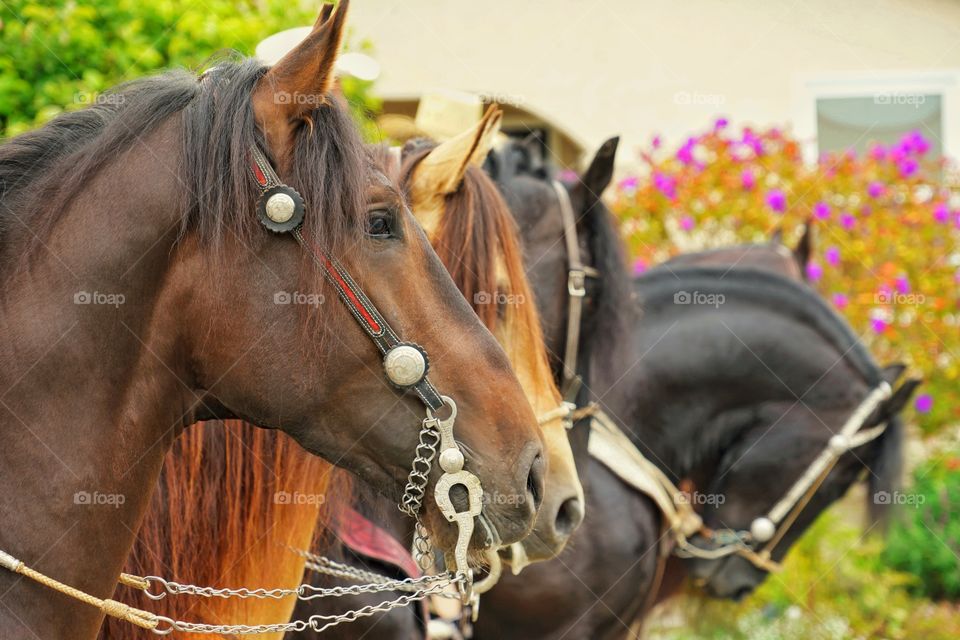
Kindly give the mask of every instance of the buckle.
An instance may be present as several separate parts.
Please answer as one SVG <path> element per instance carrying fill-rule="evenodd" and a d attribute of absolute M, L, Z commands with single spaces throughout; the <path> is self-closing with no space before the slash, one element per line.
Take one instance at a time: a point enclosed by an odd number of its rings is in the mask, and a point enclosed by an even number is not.
<path fill-rule="evenodd" d="M 577 297 L 584 297 L 586 292 L 585 289 L 585 282 L 586 274 L 584 270 L 580 269 L 571 269 L 568 273 L 568 292 L 570 296 Z"/>

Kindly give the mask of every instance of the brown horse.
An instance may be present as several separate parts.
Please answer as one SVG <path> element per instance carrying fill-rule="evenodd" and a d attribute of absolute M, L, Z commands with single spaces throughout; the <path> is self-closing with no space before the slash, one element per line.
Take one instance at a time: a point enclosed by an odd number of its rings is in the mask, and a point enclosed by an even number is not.
<path fill-rule="evenodd" d="M 40 571 L 101 599 L 111 596 L 155 486 L 164 455 L 180 433 L 198 421 L 228 417 L 289 433 L 304 449 L 350 469 L 391 497 L 399 498 L 406 483 L 424 410 L 414 394 L 391 388 L 383 377 L 380 352 L 328 287 L 310 252 L 329 254 L 358 277 L 386 320 L 433 355 L 431 381 L 454 396 L 459 408 L 457 432 L 469 469 L 479 477 L 487 494 L 525 495 L 524 502 L 484 504 L 473 546 L 518 541 L 532 529 L 543 485 L 542 439 L 533 413 L 503 351 L 465 302 L 400 199 L 398 188 L 372 167 L 345 107 L 327 96 L 348 3 L 335 13 L 324 11 L 308 38 L 270 71 L 253 61 L 224 61 L 201 79 L 177 71 L 121 87 L 112 100 L 63 116 L 0 147 L 3 287 L 3 429 L 0 548 Z M 93 638 L 104 611 L 6 571 L 0 574 L 1 637 Z M 284 182 L 304 196 L 306 211 L 302 229 L 312 251 L 259 225 L 254 207 L 260 193 L 251 171 L 252 150 L 259 146 Z M 440 548 L 451 548 L 456 532 L 429 500 L 421 516 Z M 329 305 L 278 304 L 277 292 L 323 292 L 331 293 Z M 5 559 L 5 566 L 24 573 L 24 565 Z"/>

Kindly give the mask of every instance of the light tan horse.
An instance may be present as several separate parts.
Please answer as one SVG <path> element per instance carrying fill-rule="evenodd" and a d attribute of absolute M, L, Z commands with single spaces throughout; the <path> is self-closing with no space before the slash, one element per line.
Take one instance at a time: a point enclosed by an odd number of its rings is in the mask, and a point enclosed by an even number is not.
<path fill-rule="evenodd" d="M 569 537 L 583 519 L 583 494 L 563 420 L 555 410 L 562 404 L 549 364 L 533 294 L 526 277 L 514 219 L 494 184 L 480 168 L 500 132 L 502 113 L 492 105 L 474 127 L 432 148 L 410 152 L 400 182 L 407 189 L 412 210 L 461 292 L 504 348 L 536 414 L 546 418 L 541 424 L 548 454 L 547 488 L 534 531 L 521 543 L 513 545 L 512 557 L 515 571 L 527 562 L 549 559 L 562 551 Z"/>

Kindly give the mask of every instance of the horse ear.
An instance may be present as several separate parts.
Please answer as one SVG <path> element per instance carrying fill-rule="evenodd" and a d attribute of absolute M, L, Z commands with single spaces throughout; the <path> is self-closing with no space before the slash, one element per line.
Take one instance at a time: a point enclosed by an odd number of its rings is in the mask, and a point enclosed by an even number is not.
<path fill-rule="evenodd" d="M 341 0 L 334 11 L 333 5 L 324 5 L 309 35 L 270 69 L 258 82 L 252 94 L 252 104 L 255 119 L 272 154 L 282 169 L 289 157 L 297 128 L 307 121 L 311 112 L 326 101 L 335 78 L 334 68 L 344 36 L 349 0 Z"/>
<path fill-rule="evenodd" d="M 578 186 L 582 188 L 585 209 L 593 205 L 600 197 L 612 180 L 614 168 L 614 163 L 619 142 L 619 135 L 605 141 L 600 147 L 583 176 Z"/>
<path fill-rule="evenodd" d="M 800 267 L 801 273 L 806 273 L 806 267 L 813 253 L 813 223 L 812 219 L 805 223 L 804 231 L 802 236 L 796 247 L 793 251 L 794 256 L 797 263 Z"/>
<path fill-rule="evenodd" d="M 903 374 L 907 368 L 905 364 L 897 362 L 886 366 L 882 369 L 881 376 L 886 382 L 892 386 L 894 386 L 899 379 Z"/>
<path fill-rule="evenodd" d="M 457 191 L 470 164 L 481 166 L 488 154 L 498 134 L 503 112 L 495 105 L 491 105 L 477 124 L 457 136 L 438 145 L 422 159 L 415 171 L 415 191 L 434 191 L 445 195 Z M 413 200 L 418 200 L 415 192 Z"/>
<path fill-rule="evenodd" d="M 882 413 L 884 419 L 889 419 L 901 412 L 922 382 L 922 379 L 914 378 L 910 378 L 894 391 L 893 395 L 884 403 Z"/>

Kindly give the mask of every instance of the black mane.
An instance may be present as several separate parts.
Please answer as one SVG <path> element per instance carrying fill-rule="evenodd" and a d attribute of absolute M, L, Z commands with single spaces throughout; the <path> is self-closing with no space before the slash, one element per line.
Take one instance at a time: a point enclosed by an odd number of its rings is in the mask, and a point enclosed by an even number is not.
<path fill-rule="evenodd" d="M 122 153 L 140 143 L 172 117 L 182 119 L 180 158 L 169 158 L 170 170 L 178 171 L 183 188 L 179 207 L 183 222 L 181 233 L 196 231 L 203 241 L 215 243 L 227 236 L 227 228 L 242 239 L 248 238 L 255 227 L 253 209 L 258 193 L 249 171 L 249 148 L 262 142 L 252 114 L 251 91 L 266 69 L 259 61 L 234 55 L 221 60 L 201 79 L 185 70 L 175 70 L 123 84 L 101 96 L 93 106 L 62 114 L 41 128 L 9 140 L 0 147 L 0 239 L 6 247 L 12 235 L 30 234 L 40 242 L 90 180 L 114 163 Z M 306 230 L 323 246 L 344 248 L 351 230 L 363 213 L 362 193 L 368 165 L 361 139 L 345 107 L 333 98 L 312 112 L 312 126 L 301 127 L 295 144 L 292 175 L 282 177 L 302 194 L 307 204 Z M 346 215 L 329 215 L 336 210 Z"/>
<path fill-rule="evenodd" d="M 732 269 L 725 266 L 679 266 L 668 268 L 655 268 L 634 279 L 635 290 L 642 296 L 642 305 L 652 308 L 662 305 L 674 305 L 673 297 L 681 282 L 683 290 L 727 294 L 739 301 L 747 301 L 775 309 L 808 325 L 819 333 L 860 374 L 869 386 L 874 387 L 883 382 L 881 369 L 845 320 L 808 286 L 786 277 L 766 270 L 743 267 Z"/>

